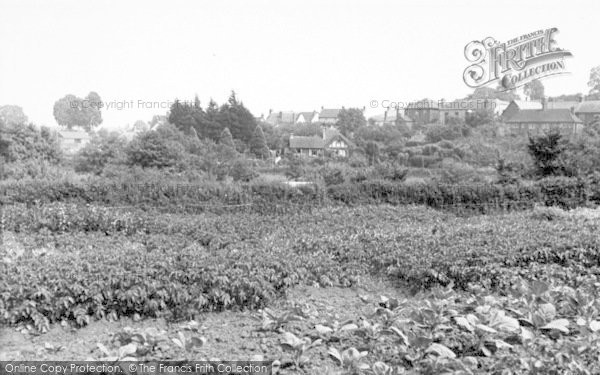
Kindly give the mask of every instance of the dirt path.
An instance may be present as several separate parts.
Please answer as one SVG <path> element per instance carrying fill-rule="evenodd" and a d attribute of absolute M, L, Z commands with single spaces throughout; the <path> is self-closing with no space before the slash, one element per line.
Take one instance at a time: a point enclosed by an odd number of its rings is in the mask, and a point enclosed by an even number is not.
<path fill-rule="evenodd" d="M 13 327 L 0 327 L 0 360 L 23 360 L 27 359 L 48 360 L 74 360 L 97 359 L 104 356 L 96 345 L 100 342 L 109 348 L 119 347 L 111 341 L 113 333 L 122 332 L 126 326 L 138 331 L 153 327 L 160 331 L 164 330 L 169 338 L 176 337 L 181 324 L 168 323 L 161 319 L 147 319 L 137 322 L 130 319 L 122 319 L 116 322 L 96 321 L 83 328 L 77 329 L 55 325 L 46 334 L 36 335 L 19 332 Z M 269 308 L 278 314 L 295 306 L 299 307 L 309 316 L 302 321 L 287 323 L 286 330 L 298 335 L 305 334 L 313 330 L 315 324 L 331 325 L 334 321 L 343 322 L 347 320 L 354 320 L 372 313 L 381 295 L 399 297 L 399 291 L 386 282 L 369 280 L 363 282 L 363 286 L 358 288 L 336 288 L 297 287 L 291 290 L 286 300 L 279 301 Z M 290 355 L 282 351 L 280 344 L 281 333 L 274 331 L 261 331 L 261 322 L 253 318 L 258 312 L 227 312 L 207 313 L 197 317 L 200 327 L 200 335 L 207 339 L 206 344 L 192 358 L 215 358 L 223 360 L 247 360 L 258 355 L 267 360 L 280 360 L 284 365 L 289 363 Z M 310 350 L 311 363 L 307 365 L 308 372 L 327 366 L 333 366 L 333 362 L 328 358 L 326 344 Z M 161 359 L 181 358 L 181 353 L 177 352 L 172 343 L 166 342 L 164 347 L 159 347 Z"/>

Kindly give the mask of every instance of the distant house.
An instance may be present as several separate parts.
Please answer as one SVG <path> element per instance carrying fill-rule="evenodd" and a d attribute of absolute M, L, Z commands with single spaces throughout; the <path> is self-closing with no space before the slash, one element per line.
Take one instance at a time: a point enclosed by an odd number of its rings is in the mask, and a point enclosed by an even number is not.
<path fill-rule="evenodd" d="M 290 135 L 289 144 L 289 148 L 291 152 L 308 156 L 323 156 L 326 152 L 336 156 L 346 157 L 350 155 L 350 152 L 354 145 L 350 140 L 333 128 L 330 128 L 323 131 L 323 137 L 313 136 L 298 136 Z"/>
<path fill-rule="evenodd" d="M 542 110 L 542 103 L 538 101 L 532 101 L 512 100 L 506 108 L 502 113 L 503 119 L 508 120 L 514 115 L 521 110 Z"/>
<path fill-rule="evenodd" d="M 68 130 L 62 131 L 58 131 L 58 135 L 60 146 L 65 154 L 74 154 L 82 148 L 91 140 L 90 134 L 82 130 Z"/>
<path fill-rule="evenodd" d="M 539 134 L 550 131 L 557 131 L 566 136 L 573 136 L 580 133 L 583 128 L 583 121 L 575 115 L 574 110 L 567 109 L 563 108 L 559 109 L 548 109 L 548 104 L 544 101 L 541 105 L 541 109 L 523 109 L 518 111 L 513 115 L 509 119 L 505 120 L 504 133 L 521 134 Z"/>
<path fill-rule="evenodd" d="M 294 124 L 297 116 L 296 112 L 290 111 L 283 111 L 275 112 L 270 109 L 269 114 L 265 120 L 265 122 L 270 124 L 274 126 L 287 125 Z"/>
<path fill-rule="evenodd" d="M 295 123 L 300 124 L 312 123 L 316 123 L 319 122 L 319 113 L 315 111 L 311 112 L 301 112 L 297 114 L 295 121 Z"/>
<path fill-rule="evenodd" d="M 405 124 L 411 128 L 414 122 L 411 118 L 404 114 L 404 111 L 400 111 L 398 108 L 394 109 L 390 107 L 384 114 L 373 116 L 369 119 L 371 123 L 377 126 L 390 125 L 394 125 L 398 123 Z"/>
<path fill-rule="evenodd" d="M 422 101 L 409 103 L 405 110 L 405 115 L 412 119 L 415 124 L 423 125 L 424 124 L 435 123 L 439 121 L 440 117 L 439 105 L 437 101 L 429 100 L 424 100 Z"/>
<path fill-rule="evenodd" d="M 318 121 L 324 124 L 332 125 L 337 123 L 339 113 L 340 113 L 341 109 L 325 109 L 323 107 L 318 115 Z"/>
<path fill-rule="evenodd" d="M 574 111 L 577 116 L 587 125 L 600 122 L 600 100 L 595 100 L 591 101 L 585 101 L 578 103 Z"/>
<path fill-rule="evenodd" d="M 468 107 L 468 103 L 458 100 L 451 102 L 444 102 L 442 101 L 438 103 L 439 117 L 438 119 L 439 123 L 443 125 L 447 123 L 451 118 L 458 119 L 465 121 L 466 117 L 466 114 L 470 111 Z"/>
<path fill-rule="evenodd" d="M 504 101 L 499 99 L 489 98 L 483 98 L 479 99 L 468 99 L 463 101 L 468 110 L 474 112 L 485 110 L 486 111 L 491 111 L 495 115 L 500 116 L 510 104 L 508 101 Z"/>

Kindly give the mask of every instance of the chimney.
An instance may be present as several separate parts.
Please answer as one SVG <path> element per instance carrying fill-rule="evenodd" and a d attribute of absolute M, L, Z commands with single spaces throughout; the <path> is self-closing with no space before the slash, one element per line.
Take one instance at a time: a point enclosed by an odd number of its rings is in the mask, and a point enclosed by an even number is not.
<path fill-rule="evenodd" d="M 321 106 L 321 110 L 325 109 L 323 108 L 325 107 Z"/>
<path fill-rule="evenodd" d="M 273 110 L 271 109 L 269 109 L 269 115 L 271 115 Z"/>

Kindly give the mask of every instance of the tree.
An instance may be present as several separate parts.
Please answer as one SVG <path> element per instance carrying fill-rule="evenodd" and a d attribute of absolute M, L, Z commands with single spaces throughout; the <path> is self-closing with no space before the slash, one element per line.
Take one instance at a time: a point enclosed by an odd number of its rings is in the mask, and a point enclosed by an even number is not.
<path fill-rule="evenodd" d="M 374 142 L 371 141 L 366 144 L 365 151 L 367 157 L 370 165 L 376 164 L 379 160 L 379 153 L 380 153 L 378 144 Z"/>
<path fill-rule="evenodd" d="M 58 140 L 48 128 L 43 127 L 39 129 L 32 124 L 13 124 L 6 126 L 2 126 L 0 130 L 1 146 L 3 154 L 7 162 L 19 162 L 27 160 L 44 160 L 54 163 L 60 162 L 62 155 Z"/>
<path fill-rule="evenodd" d="M 530 82 L 524 85 L 524 92 L 530 99 L 531 100 L 540 100 L 544 98 L 545 90 L 545 89 L 542 83 L 537 79 L 535 79 Z"/>
<path fill-rule="evenodd" d="M 345 108 L 339 111 L 338 118 L 336 125 L 340 132 L 346 135 L 350 135 L 358 129 L 364 126 L 366 126 L 367 122 L 365 118 L 362 110 L 357 108 L 351 108 L 345 109 Z"/>
<path fill-rule="evenodd" d="M 94 136 L 88 144 L 78 151 L 75 157 L 75 170 L 79 172 L 86 172 L 100 174 L 109 163 L 117 163 L 123 160 L 126 141 L 116 132 L 109 132 L 103 129 Z"/>
<path fill-rule="evenodd" d="M 597 67 L 592 68 L 590 72 L 590 78 L 589 76 L 588 86 L 590 89 L 589 94 L 592 95 L 599 95 L 600 93 L 600 66 L 595 66 Z"/>
<path fill-rule="evenodd" d="M 227 146 L 233 148 L 235 148 L 235 146 L 232 135 L 228 128 L 224 128 L 219 137 L 219 144 Z"/>
<path fill-rule="evenodd" d="M 172 105 L 171 105 L 168 118 L 168 122 L 174 125 L 178 129 L 184 133 L 189 133 L 190 129 L 196 126 L 197 121 L 196 117 L 201 116 L 199 112 L 203 110 L 200 107 L 199 109 L 186 102 L 180 102 L 177 98 Z"/>
<path fill-rule="evenodd" d="M 181 143 L 175 141 L 164 137 L 160 132 L 154 131 L 142 133 L 131 141 L 126 150 L 127 160 L 130 165 L 138 165 L 145 168 L 150 167 L 163 168 L 173 166 L 182 158 L 185 151 Z"/>
<path fill-rule="evenodd" d="M 20 124 L 24 124 L 28 123 L 28 117 L 24 114 L 23 110 L 20 106 L 12 105 L 5 105 L 0 107 L 0 122 L 7 126 L 15 125 Z"/>
<path fill-rule="evenodd" d="M 101 110 L 103 105 L 99 96 L 96 92 L 91 92 L 84 98 L 80 98 L 70 94 L 56 101 L 54 107 L 54 116 L 58 124 L 69 129 L 79 126 L 88 131 L 93 129 L 102 123 Z"/>
<path fill-rule="evenodd" d="M 262 129 L 258 124 L 253 133 L 252 137 L 250 141 L 250 150 L 256 157 L 266 159 L 269 155 L 269 150 L 267 146 L 265 137 Z"/>
<path fill-rule="evenodd" d="M 137 120 L 133 125 L 132 129 L 134 130 L 132 131 L 139 132 L 147 131 L 151 128 L 150 127 L 145 121 L 141 120 Z"/>
<path fill-rule="evenodd" d="M 529 140 L 528 150 L 533 159 L 537 174 L 542 177 L 557 175 L 562 175 L 564 171 L 564 166 L 561 157 L 566 148 L 566 143 L 562 140 L 562 136 L 557 132 L 553 132 L 539 137 L 530 137 Z"/>
<path fill-rule="evenodd" d="M 242 103 L 238 101 L 234 91 L 233 90 L 226 104 L 222 105 L 219 111 L 218 122 L 222 127 L 228 127 L 233 137 L 247 143 L 249 142 L 257 125 L 256 120 L 252 114 Z"/>
<path fill-rule="evenodd" d="M 473 93 L 466 98 L 469 99 L 497 99 L 507 101 L 515 100 L 519 98 L 514 89 L 510 90 L 507 90 L 500 85 L 496 88 L 486 87 L 482 87 L 475 89 Z"/>
<path fill-rule="evenodd" d="M 223 130 L 225 126 L 219 123 L 219 108 L 216 102 L 212 99 L 211 99 L 205 111 L 201 117 L 195 117 L 200 135 L 204 138 L 209 138 L 217 142 Z"/>

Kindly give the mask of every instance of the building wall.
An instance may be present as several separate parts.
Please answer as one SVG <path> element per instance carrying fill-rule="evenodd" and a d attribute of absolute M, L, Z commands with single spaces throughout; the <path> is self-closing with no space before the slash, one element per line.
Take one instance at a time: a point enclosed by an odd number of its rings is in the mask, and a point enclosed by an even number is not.
<path fill-rule="evenodd" d="M 519 135 L 532 134 L 542 134 L 546 132 L 557 131 L 564 135 L 572 135 L 579 134 L 583 129 L 583 124 L 571 123 L 510 123 L 506 124 L 504 134 L 515 134 Z"/>

